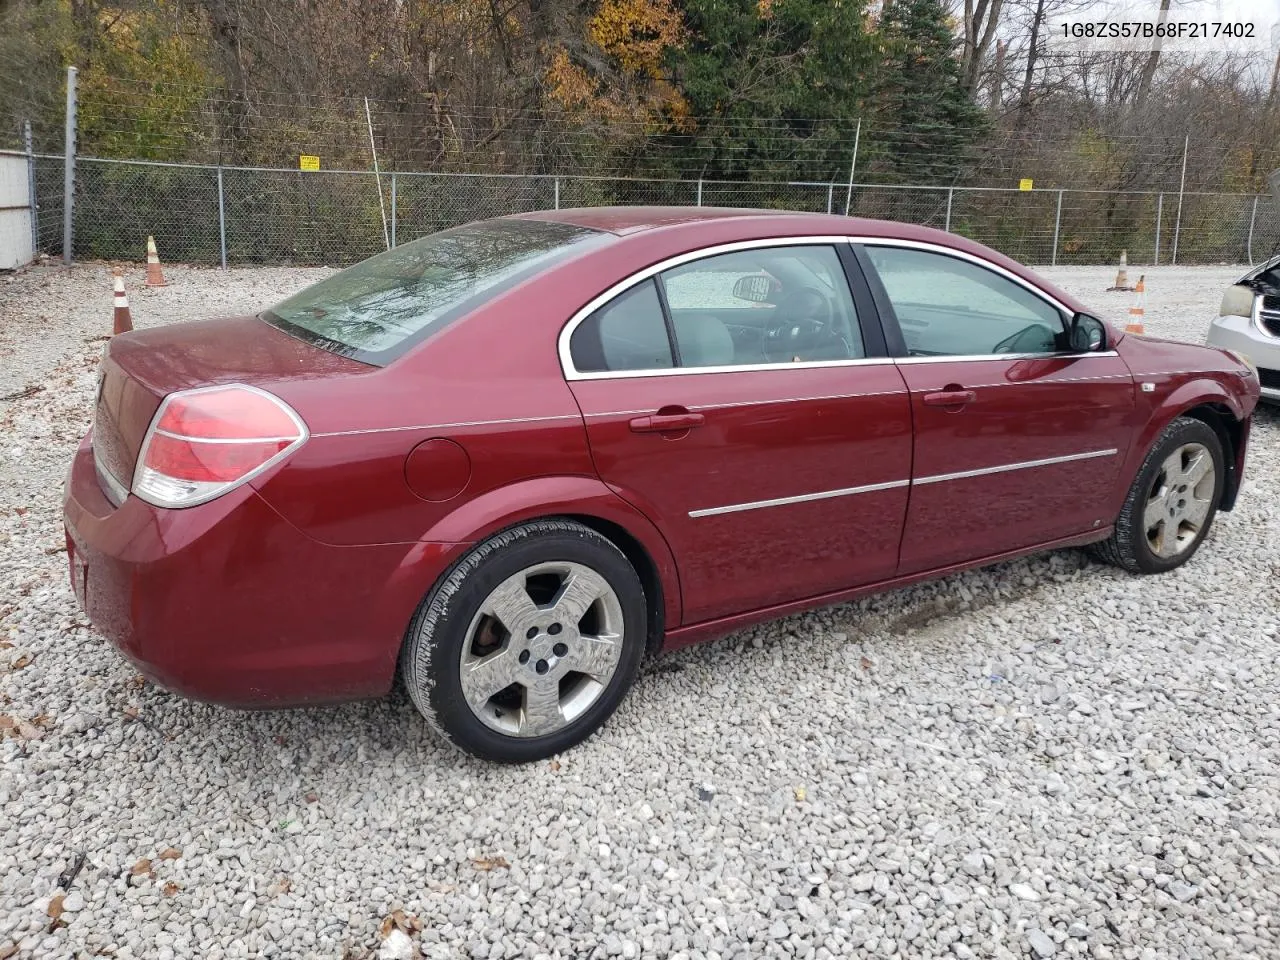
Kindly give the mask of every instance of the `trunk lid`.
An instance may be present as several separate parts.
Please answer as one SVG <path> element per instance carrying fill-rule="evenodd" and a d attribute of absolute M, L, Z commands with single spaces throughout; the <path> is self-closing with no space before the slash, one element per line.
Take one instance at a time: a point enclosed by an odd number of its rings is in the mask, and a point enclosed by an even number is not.
<path fill-rule="evenodd" d="M 268 388 L 284 380 L 376 372 L 376 367 L 327 352 L 288 335 L 257 318 L 250 316 L 178 324 L 128 333 L 112 338 L 104 355 L 95 406 L 93 429 L 94 459 L 105 490 L 118 503 L 120 489 L 127 491 L 131 486 L 138 453 L 152 419 L 164 397 L 176 391 L 233 382 Z"/>

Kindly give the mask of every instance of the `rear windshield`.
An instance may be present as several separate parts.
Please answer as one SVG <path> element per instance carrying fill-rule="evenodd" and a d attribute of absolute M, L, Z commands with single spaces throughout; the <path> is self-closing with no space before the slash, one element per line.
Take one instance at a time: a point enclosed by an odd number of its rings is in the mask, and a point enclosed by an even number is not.
<path fill-rule="evenodd" d="M 372 257 L 315 284 L 261 314 L 262 320 L 329 351 L 377 365 L 385 365 L 434 333 L 526 279 L 585 248 L 604 242 L 608 234 L 570 224 L 531 220 L 492 220 L 465 225 L 421 238 Z"/>

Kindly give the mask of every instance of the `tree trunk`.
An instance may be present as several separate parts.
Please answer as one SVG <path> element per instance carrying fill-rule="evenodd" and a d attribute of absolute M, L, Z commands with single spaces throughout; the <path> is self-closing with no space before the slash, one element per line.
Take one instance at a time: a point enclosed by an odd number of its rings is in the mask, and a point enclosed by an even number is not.
<path fill-rule="evenodd" d="M 1143 104 L 1149 95 L 1153 80 L 1159 63 L 1162 46 L 1162 39 L 1158 37 L 1154 40 L 1152 51 L 1148 55 L 1141 74 L 1134 102 L 1139 105 Z M 1171 4 L 1170 0 L 1161 0 L 1160 11 L 1160 21 L 1166 20 Z"/>
<path fill-rule="evenodd" d="M 1029 109 L 1033 87 L 1035 70 L 1039 55 L 1039 39 L 1045 16 L 1046 0 L 1037 0 L 1037 4 L 1031 30 L 1027 55 L 1027 59 L 1019 103 L 1019 113 L 1024 113 Z"/>

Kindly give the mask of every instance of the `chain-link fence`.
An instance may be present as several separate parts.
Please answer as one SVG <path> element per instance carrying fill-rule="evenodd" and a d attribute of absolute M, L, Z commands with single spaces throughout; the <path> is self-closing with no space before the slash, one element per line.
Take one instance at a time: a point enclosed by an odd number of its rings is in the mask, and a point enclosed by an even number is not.
<path fill-rule="evenodd" d="M 82 158 L 76 160 L 73 206 L 74 258 L 137 260 L 143 255 L 147 235 L 155 235 L 167 260 L 200 264 L 348 265 L 382 249 L 456 224 L 498 215 L 564 207 L 627 204 L 732 206 L 825 212 L 924 224 L 978 240 L 1019 260 L 1035 264 L 1094 264 L 1114 262 L 1124 249 L 1134 264 L 1257 262 L 1280 246 L 1280 206 L 1273 197 L 1236 194 L 980 188 L 865 184 L 755 182 L 393 172 L 378 179 L 369 171 L 320 171 L 184 165 Z M 63 159 L 39 154 L 33 158 L 40 249 L 60 254 L 63 228 Z"/>

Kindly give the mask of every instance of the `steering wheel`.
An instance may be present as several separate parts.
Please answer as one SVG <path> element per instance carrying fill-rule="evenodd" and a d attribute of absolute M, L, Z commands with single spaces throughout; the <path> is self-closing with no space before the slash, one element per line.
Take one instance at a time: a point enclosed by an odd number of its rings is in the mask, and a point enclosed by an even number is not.
<path fill-rule="evenodd" d="M 803 287 L 788 292 L 777 306 L 776 316 L 767 327 L 763 343 L 763 351 L 768 362 L 779 362 L 822 343 L 833 334 L 833 312 L 830 300 L 815 287 Z"/>

